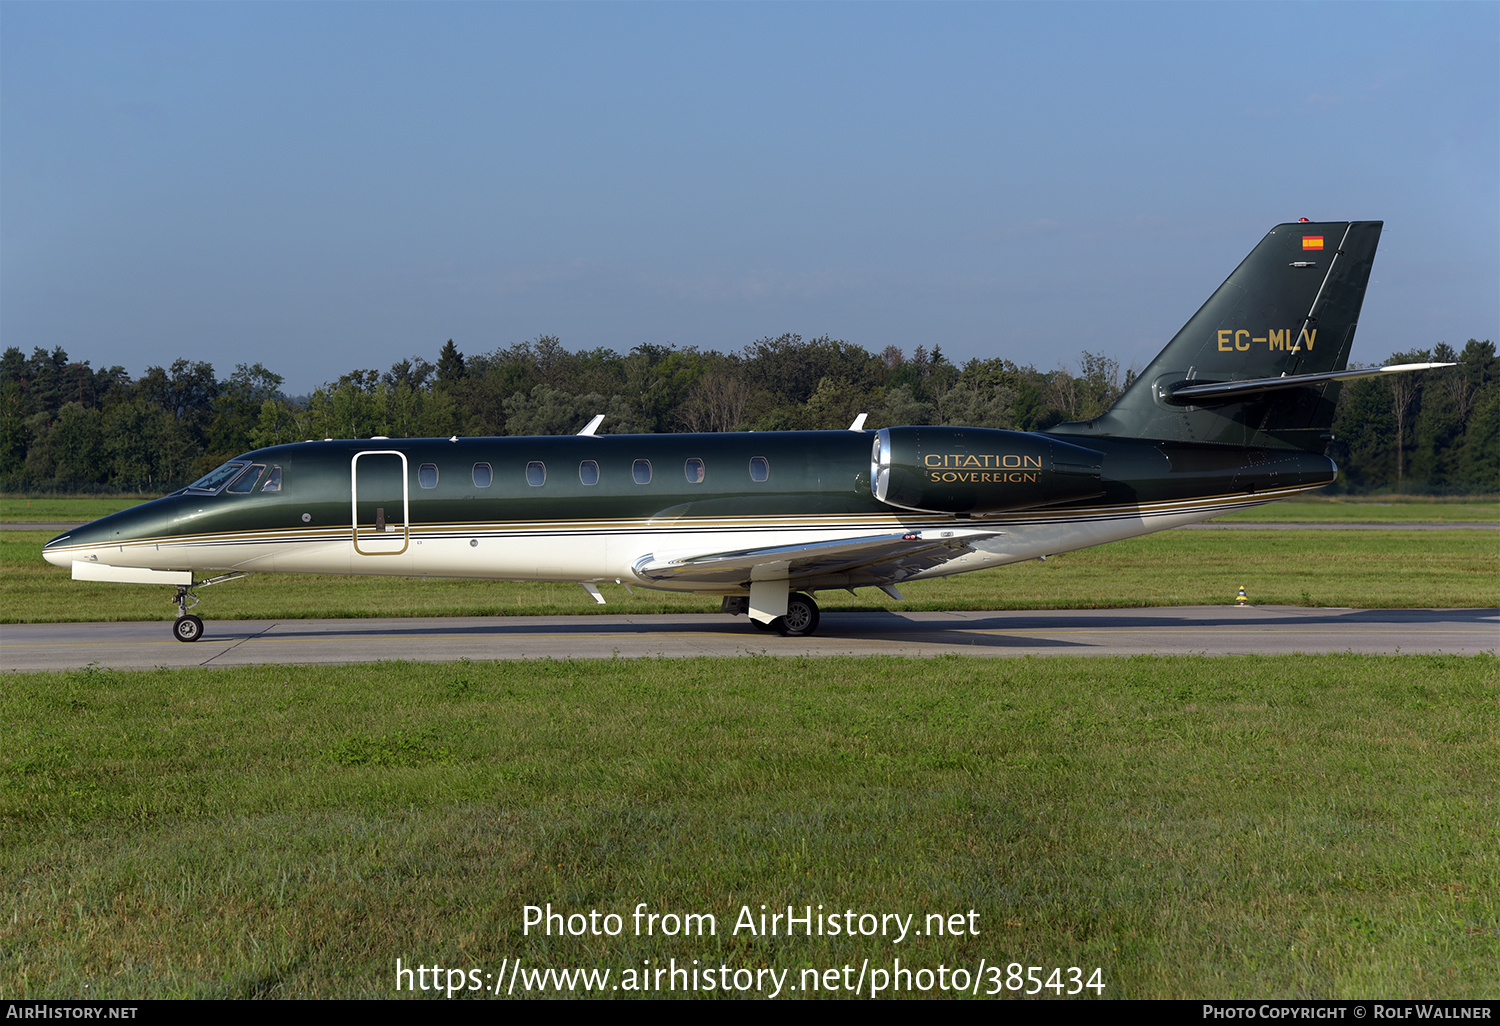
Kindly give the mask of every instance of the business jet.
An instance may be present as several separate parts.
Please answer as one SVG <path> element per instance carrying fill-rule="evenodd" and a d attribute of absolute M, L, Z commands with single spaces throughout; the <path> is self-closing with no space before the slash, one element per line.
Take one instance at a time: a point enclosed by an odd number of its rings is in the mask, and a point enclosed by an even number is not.
<path fill-rule="evenodd" d="M 614 583 L 722 597 L 722 609 L 784 636 L 810 636 L 819 626 L 818 591 L 874 587 L 898 599 L 901 583 L 1014 563 L 1168 529 L 1323 487 L 1336 479 L 1337 468 L 1325 454 L 1341 380 L 1450 365 L 1419 364 L 1348 370 L 1348 360 L 1382 222 L 1301 222 L 1275 226 L 1113 405 L 1097 418 L 1036 432 L 926 425 L 863 430 L 863 416 L 843 431 L 598 436 L 600 417 L 575 436 L 324 440 L 262 448 L 235 458 L 178 492 L 93 522 L 49 541 L 43 555 L 79 580 L 175 586 L 175 638 L 188 643 L 204 636 L 196 589 L 256 573 L 424 576 L 577 582 L 602 604 L 601 584 Z"/>

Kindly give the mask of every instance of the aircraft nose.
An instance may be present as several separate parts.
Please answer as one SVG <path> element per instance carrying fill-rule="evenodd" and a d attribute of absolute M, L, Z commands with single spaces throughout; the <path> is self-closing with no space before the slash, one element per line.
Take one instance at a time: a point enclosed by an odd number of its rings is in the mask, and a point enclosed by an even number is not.
<path fill-rule="evenodd" d="M 104 547 L 129 538 L 133 521 L 127 511 L 77 527 L 48 541 L 43 547 L 43 556 L 48 562 L 60 567 L 69 568 L 74 560 L 91 556 L 95 558 Z"/>
<path fill-rule="evenodd" d="M 51 564 L 64 568 L 69 568 L 74 558 L 74 547 L 84 540 L 80 536 L 82 529 L 76 529 L 54 538 L 44 545 L 43 556 Z"/>

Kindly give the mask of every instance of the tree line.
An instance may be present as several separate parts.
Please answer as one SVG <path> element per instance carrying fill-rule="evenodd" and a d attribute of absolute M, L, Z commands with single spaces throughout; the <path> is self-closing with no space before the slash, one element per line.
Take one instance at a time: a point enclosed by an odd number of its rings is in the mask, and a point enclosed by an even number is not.
<path fill-rule="evenodd" d="M 608 349 L 569 352 L 554 335 L 466 357 L 450 339 L 431 360 L 415 355 L 386 370 L 356 369 L 302 397 L 285 395 L 283 377 L 259 364 L 241 365 L 221 381 L 210 364 L 182 359 L 133 379 L 119 366 L 96 370 L 58 348 L 25 354 L 11 346 L 0 359 L 0 490 L 165 491 L 183 485 L 239 453 L 262 446 L 315 438 L 571 434 L 599 413 L 607 414 L 600 434 L 845 428 L 862 412 L 868 427 L 938 423 L 1033 431 L 1102 414 L 1135 377 L 1112 358 L 1084 352 L 1074 368 L 1042 371 L 1004 359 L 970 360 L 960 367 L 920 345 L 910 355 L 894 345 L 875 355 L 849 342 L 784 334 L 729 353 L 643 343 L 623 355 Z M 1500 492 L 1500 365 L 1493 342 L 1469 340 L 1460 353 L 1447 345 L 1392 356 L 1390 362 L 1452 361 L 1459 365 L 1447 370 L 1355 380 L 1342 386 L 1330 453 L 1343 469 L 1340 490 L 1467 494 Z"/>

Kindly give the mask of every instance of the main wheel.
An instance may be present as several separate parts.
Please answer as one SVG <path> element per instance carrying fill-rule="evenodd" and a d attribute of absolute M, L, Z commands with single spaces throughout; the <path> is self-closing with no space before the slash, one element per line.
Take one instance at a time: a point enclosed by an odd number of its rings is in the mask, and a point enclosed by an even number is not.
<path fill-rule="evenodd" d="M 783 636 L 794 637 L 805 637 L 814 634 L 819 624 L 820 616 L 817 604 L 810 596 L 803 593 L 795 593 L 789 596 L 786 615 L 777 619 L 778 629 Z"/>
<path fill-rule="evenodd" d="M 765 632 L 778 631 L 778 620 L 773 620 L 768 622 L 764 622 L 757 620 L 752 617 L 749 622 L 758 630 Z"/>
<path fill-rule="evenodd" d="M 195 615 L 187 614 L 175 620 L 172 629 L 175 638 L 181 642 L 195 642 L 203 637 L 204 629 L 203 621 Z"/>

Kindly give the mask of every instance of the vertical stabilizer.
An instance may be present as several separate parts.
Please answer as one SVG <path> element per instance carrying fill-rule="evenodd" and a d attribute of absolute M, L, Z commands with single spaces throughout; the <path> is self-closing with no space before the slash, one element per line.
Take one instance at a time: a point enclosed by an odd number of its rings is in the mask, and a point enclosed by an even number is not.
<path fill-rule="evenodd" d="M 1173 400 L 1173 391 L 1186 386 L 1325 373 L 1345 369 L 1383 223 L 1379 222 L 1283 223 L 1272 230 L 1185 325 L 1108 412 L 1092 421 L 1055 426 L 1053 433 L 1099 437 L 1127 437 L 1322 451 L 1327 444 L 1340 384 L 1327 381 L 1216 400 Z"/>

